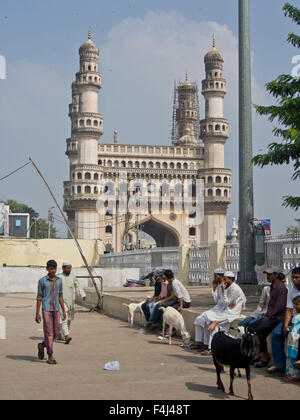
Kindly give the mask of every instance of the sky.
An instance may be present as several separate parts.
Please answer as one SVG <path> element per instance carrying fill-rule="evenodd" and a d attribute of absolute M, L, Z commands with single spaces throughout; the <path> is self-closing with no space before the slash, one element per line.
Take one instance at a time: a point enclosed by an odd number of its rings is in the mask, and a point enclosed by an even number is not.
<path fill-rule="evenodd" d="M 228 90 L 224 104 L 224 115 L 230 122 L 230 136 L 225 146 L 225 167 L 232 169 L 233 201 L 228 209 L 227 228 L 230 233 L 233 216 L 238 218 L 238 0 L 88 0 L 84 2 L 76 0 L 1 0 L 0 19 L 0 55 L 6 60 L 6 80 L 0 80 L 0 178 L 28 161 L 29 156 L 35 161 L 47 180 L 59 202 L 63 206 L 63 182 L 69 178 L 69 163 L 65 154 L 66 140 L 71 134 L 68 106 L 71 101 L 71 84 L 79 67 L 78 49 L 87 39 L 89 26 L 92 32 L 92 39 L 100 47 L 100 71 L 102 75 L 102 88 L 99 95 L 99 111 L 104 117 L 104 133 L 100 142 L 112 142 L 114 129 L 118 129 L 120 144 L 170 144 L 174 81 L 183 81 L 186 73 L 201 86 L 201 81 L 205 78 L 203 56 L 211 49 L 213 32 L 216 38 L 216 46 L 224 56 L 224 76 L 227 80 Z M 251 0 L 252 100 L 254 104 L 268 105 L 275 101 L 265 90 L 265 84 L 282 74 L 291 74 L 293 67 L 292 58 L 300 53 L 285 41 L 291 31 L 299 32 L 299 28 L 282 12 L 283 0 Z M 254 209 L 256 218 L 271 218 L 273 235 L 284 233 L 288 225 L 296 225 L 295 218 L 299 218 L 300 214 L 282 206 L 282 196 L 299 192 L 299 183 L 291 181 L 292 167 L 274 167 L 254 168 Z M 21 171 L 0 183 L 0 200 L 15 199 L 32 207 L 44 218 L 53 202 L 31 165 Z M 253 111 L 253 155 L 263 152 L 274 139 L 272 132 L 274 125 Z M 67 231 L 61 223 L 54 223 L 63 238 Z M 204 98 L 200 95 L 200 118 L 204 119 Z"/>

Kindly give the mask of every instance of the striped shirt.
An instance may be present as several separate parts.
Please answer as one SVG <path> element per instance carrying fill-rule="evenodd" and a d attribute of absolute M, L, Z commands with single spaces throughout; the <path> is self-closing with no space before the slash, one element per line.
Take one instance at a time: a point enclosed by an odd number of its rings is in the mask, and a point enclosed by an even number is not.
<path fill-rule="evenodd" d="M 38 287 L 37 298 L 38 301 L 42 301 L 42 310 L 50 312 L 59 310 L 59 298 L 63 296 L 63 292 L 62 279 L 56 275 L 52 281 L 47 274 L 46 276 L 40 279 L 38 283 Z"/>

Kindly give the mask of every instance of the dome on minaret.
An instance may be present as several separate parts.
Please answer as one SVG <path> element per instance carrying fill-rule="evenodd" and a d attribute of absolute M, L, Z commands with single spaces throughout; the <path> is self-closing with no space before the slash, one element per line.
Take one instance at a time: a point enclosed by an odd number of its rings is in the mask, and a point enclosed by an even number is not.
<path fill-rule="evenodd" d="M 206 54 L 204 60 L 205 64 L 209 64 L 213 62 L 220 62 L 224 63 L 224 59 L 223 56 L 220 51 L 217 50 L 215 44 L 215 38 L 213 38 L 213 46 L 211 50 Z"/>
<path fill-rule="evenodd" d="M 91 32 L 89 29 L 88 35 L 88 39 L 84 44 L 83 43 L 79 49 L 79 54 L 81 55 L 87 52 L 90 52 L 95 53 L 99 55 L 99 49 L 95 43 L 91 40 Z"/>
<path fill-rule="evenodd" d="M 184 134 L 179 140 L 177 144 L 177 145 L 186 146 L 190 145 L 193 146 L 198 145 L 198 142 L 195 137 L 192 133 L 192 130 L 190 126 L 188 125 L 187 125 L 184 130 Z"/>

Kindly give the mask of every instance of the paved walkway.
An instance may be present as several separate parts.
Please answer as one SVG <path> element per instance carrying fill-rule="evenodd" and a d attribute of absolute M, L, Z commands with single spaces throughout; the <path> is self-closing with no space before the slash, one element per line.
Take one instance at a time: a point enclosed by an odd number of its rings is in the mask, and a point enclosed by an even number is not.
<path fill-rule="evenodd" d="M 55 356 L 59 365 L 50 366 L 37 358 L 37 345 L 42 339 L 42 327 L 34 322 L 35 308 L 35 296 L 31 294 L 13 294 L 0 296 L 0 314 L 7 319 L 7 340 L 0 340 L 0 399 L 58 399 L 159 400 L 163 399 L 174 400 L 239 400 L 247 398 L 247 386 L 245 377 L 236 379 L 234 387 L 237 395 L 232 397 L 217 390 L 215 370 L 211 358 L 183 349 L 180 341 L 174 340 L 171 346 L 159 340 L 155 334 L 139 334 L 139 329 L 129 329 L 126 323 L 97 313 L 90 313 L 79 307 L 80 311 L 76 316 L 72 331 L 73 341 L 69 346 L 55 343 Z M 285 384 L 281 379 L 267 376 L 265 372 L 253 369 L 252 385 L 254 398 L 279 400 L 288 399 L 299 400 L 299 384 Z M 104 363 L 114 360 L 120 361 L 120 370 L 116 372 L 103 371 Z M 226 391 L 229 386 L 228 367 L 223 378 Z"/>

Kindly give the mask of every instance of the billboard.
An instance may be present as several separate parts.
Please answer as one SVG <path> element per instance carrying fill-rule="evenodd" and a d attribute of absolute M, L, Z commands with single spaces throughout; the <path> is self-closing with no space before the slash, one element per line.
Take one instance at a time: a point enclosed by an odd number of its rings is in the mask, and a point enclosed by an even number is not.
<path fill-rule="evenodd" d="M 7 206 L 3 203 L 0 203 L 0 235 L 8 236 L 9 234 L 9 206 Z"/>
<path fill-rule="evenodd" d="M 260 224 L 263 226 L 265 233 L 266 236 L 270 236 L 271 234 L 271 220 L 269 219 L 258 219 L 254 221 L 254 223 L 255 225 Z"/>

